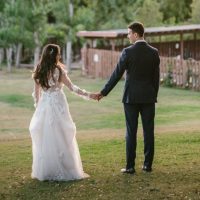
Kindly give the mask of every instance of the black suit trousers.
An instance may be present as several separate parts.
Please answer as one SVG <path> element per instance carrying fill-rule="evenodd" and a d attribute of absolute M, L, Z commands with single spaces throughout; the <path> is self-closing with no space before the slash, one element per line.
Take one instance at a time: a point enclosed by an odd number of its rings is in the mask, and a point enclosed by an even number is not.
<path fill-rule="evenodd" d="M 154 155 L 154 127 L 155 107 L 155 103 L 140 103 L 128 104 L 124 103 L 124 108 L 126 123 L 126 159 L 127 163 L 126 168 L 134 168 L 135 166 L 136 151 L 137 141 L 137 137 L 138 121 L 139 113 L 141 116 L 142 124 L 143 128 L 144 144 L 144 165 L 151 168 L 152 164 Z"/>

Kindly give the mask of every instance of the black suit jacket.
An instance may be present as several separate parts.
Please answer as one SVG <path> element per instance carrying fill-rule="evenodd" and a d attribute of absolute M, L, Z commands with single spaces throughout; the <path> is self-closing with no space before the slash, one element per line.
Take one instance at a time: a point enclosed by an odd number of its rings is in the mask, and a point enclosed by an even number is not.
<path fill-rule="evenodd" d="M 140 41 L 126 48 L 124 48 L 121 55 L 117 65 L 110 78 L 100 93 L 105 96 L 110 92 L 121 78 L 124 72 L 126 71 L 126 78 L 125 82 L 124 93 L 122 101 L 124 103 L 153 103 L 157 102 L 157 97 L 159 86 L 159 74 L 160 72 L 159 67 L 160 61 L 158 53 L 158 50 L 154 48 L 148 44 L 144 41 Z"/>

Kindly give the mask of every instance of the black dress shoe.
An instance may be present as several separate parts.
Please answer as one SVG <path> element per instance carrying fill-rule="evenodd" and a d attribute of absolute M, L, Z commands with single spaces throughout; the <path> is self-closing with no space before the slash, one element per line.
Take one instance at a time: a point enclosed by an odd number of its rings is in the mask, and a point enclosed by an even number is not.
<path fill-rule="evenodd" d="M 146 172 L 151 172 L 152 170 L 152 168 L 150 167 L 148 167 L 144 165 L 142 168 L 143 171 Z"/>
<path fill-rule="evenodd" d="M 124 167 L 122 170 L 121 168 L 121 173 L 132 174 L 136 173 L 135 172 L 135 169 L 133 168 L 125 169 Z"/>

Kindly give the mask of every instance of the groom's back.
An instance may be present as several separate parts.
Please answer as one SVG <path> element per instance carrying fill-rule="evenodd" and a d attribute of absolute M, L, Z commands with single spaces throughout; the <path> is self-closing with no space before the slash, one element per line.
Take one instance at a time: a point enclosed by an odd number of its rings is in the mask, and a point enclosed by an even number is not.
<path fill-rule="evenodd" d="M 145 42 L 139 42 L 129 48 L 128 55 L 127 71 L 127 75 L 130 75 L 132 79 L 140 81 L 151 81 L 154 74 L 155 66 L 156 68 L 155 64 L 158 59 L 157 52 L 157 50 L 149 45 Z"/>
<path fill-rule="evenodd" d="M 131 46 L 126 49 L 128 57 L 127 62 L 126 78 L 125 91 L 123 99 L 123 102 L 128 103 L 147 103 L 156 102 L 157 91 L 157 87 L 159 86 L 154 85 L 158 82 L 159 76 L 156 72 L 158 70 L 159 64 L 159 58 L 157 50 L 149 45 L 144 41 L 141 41 Z"/>

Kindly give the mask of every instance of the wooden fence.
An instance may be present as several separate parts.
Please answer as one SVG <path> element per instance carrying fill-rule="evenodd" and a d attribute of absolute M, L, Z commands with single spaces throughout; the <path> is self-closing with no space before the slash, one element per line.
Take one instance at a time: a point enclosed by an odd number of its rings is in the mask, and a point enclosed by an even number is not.
<path fill-rule="evenodd" d="M 183 60 L 172 57 L 169 58 L 165 57 L 161 57 L 160 70 L 160 82 L 169 86 L 173 86 L 185 88 L 189 88 L 195 90 L 200 91 L 200 61 L 192 60 L 194 59 Z"/>
<path fill-rule="evenodd" d="M 83 49 L 82 52 L 83 70 L 88 75 L 91 77 L 96 78 L 102 78 L 104 79 L 109 77 L 113 70 L 119 58 L 120 54 L 120 52 L 107 50 L 91 49 Z"/>
<path fill-rule="evenodd" d="M 160 78 L 161 84 L 165 84 L 169 86 L 188 88 L 198 91 L 200 91 L 200 61 L 196 61 L 192 59 L 184 60 L 179 59 L 181 58 L 171 57 L 160 57 L 161 62 L 160 65 Z M 83 48 L 82 51 L 82 59 L 83 65 L 82 69 L 84 73 L 93 78 L 100 78 L 105 79 L 109 78 L 117 63 L 120 56 L 121 52 L 106 50 L 93 49 L 89 48 Z"/>

